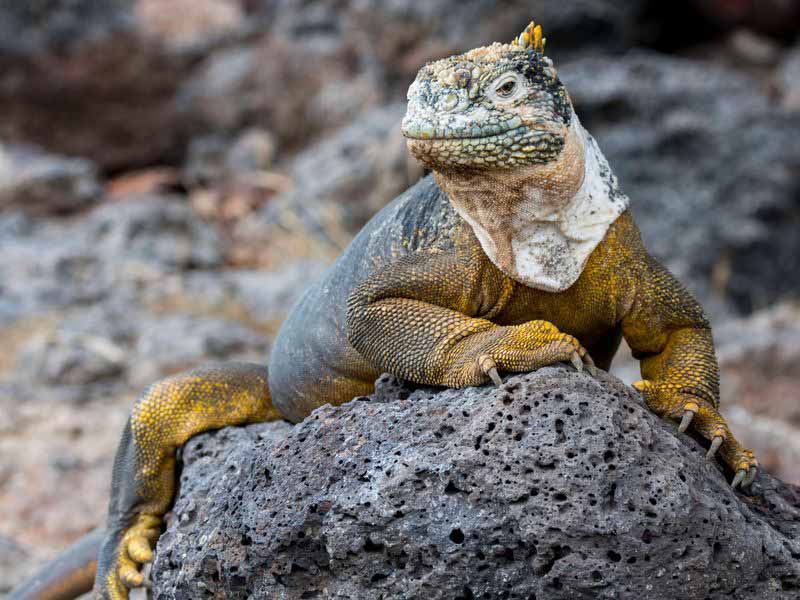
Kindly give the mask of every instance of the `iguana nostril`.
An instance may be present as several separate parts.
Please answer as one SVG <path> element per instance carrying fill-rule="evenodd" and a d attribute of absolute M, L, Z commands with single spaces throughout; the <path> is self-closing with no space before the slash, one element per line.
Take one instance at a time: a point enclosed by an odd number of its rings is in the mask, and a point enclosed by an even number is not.
<path fill-rule="evenodd" d="M 458 98 L 457 94 L 451 92 L 446 95 L 443 101 L 442 105 L 443 109 L 447 111 L 451 111 L 456 108 L 459 102 L 459 98 Z"/>

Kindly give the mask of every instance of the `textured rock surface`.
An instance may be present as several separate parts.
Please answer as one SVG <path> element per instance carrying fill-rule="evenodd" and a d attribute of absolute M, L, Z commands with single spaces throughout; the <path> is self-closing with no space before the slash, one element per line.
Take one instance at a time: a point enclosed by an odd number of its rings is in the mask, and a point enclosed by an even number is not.
<path fill-rule="evenodd" d="M 462 390 L 410 389 L 385 375 L 373 397 L 355 400 L 339 408 L 322 407 L 297 427 L 270 424 L 200 436 L 186 447 L 180 495 L 169 528 L 160 541 L 153 574 L 156 598 L 514 598 L 795 599 L 800 589 L 800 491 L 767 476 L 759 476 L 751 497 L 734 494 L 717 466 L 706 461 L 699 445 L 649 413 L 632 391 L 608 375 L 597 381 L 559 367 L 507 379 L 502 388 L 486 387 Z"/>
<path fill-rule="evenodd" d="M 63 214 L 77 211 L 92 205 L 100 199 L 102 191 L 94 165 L 86 160 L 49 155 L 27 147 L 12 147 L 4 148 L 0 144 L 0 210 L 21 210 L 34 215 Z"/>

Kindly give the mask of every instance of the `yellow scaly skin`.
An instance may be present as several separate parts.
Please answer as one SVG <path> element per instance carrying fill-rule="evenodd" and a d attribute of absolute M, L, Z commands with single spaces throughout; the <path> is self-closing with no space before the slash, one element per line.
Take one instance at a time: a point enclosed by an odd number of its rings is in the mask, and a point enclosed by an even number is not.
<path fill-rule="evenodd" d="M 692 428 L 710 442 L 709 458 L 717 453 L 734 473 L 734 485 L 749 485 L 756 475 L 757 459 L 737 442 L 719 411 L 718 371 L 710 329 L 702 308 L 682 286 L 646 252 L 629 211 L 620 210 L 570 286 L 553 291 L 525 283 L 515 270 L 520 267 L 505 234 L 521 224 L 508 218 L 531 200 L 556 207 L 572 198 L 583 182 L 587 140 L 578 135 L 570 100 L 546 56 L 541 29 L 531 24 L 514 43 L 481 48 L 425 66 L 410 91 L 409 113 L 403 123 L 411 152 L 435 173 L 436 184 L 428 176 L 374 217 L 320 282 L 313 286 L 292 310 L 275 343 L 268 370 L 252 363 L 213 365 L 170 378 L 151 387 L 135 405 L 115 459 L 107 532 L 99 554 L 95 594 L 100 599 L 125 600 L 130 589 L 144 584 L 140 567 L 150 559 L 175 490 L 175 451 L 193 435 L 209 429 L 284 418 L 297 422 L 324 403 L 339 404 L 371 391 L 375 378 L 384 371 L 423 384 L 463 387 L 501 381 L 499 372 L 524 372 L 565 360 L 581 370 L 608 369 L 623 335 L 641 364 L 642 380 L 635 384 L 654 413 Z M 605 172 L 610 203 L 618 201 L 612 176 Z M 42 600 L 46 596 L 26 595 L 23 589 L 13 600 Z M 490 253 L 478 235 L 478 231 L 492 239 Z"/>
<path fill-rule="evenodd" d="M 591 355 L 601 368 L 608 369 L 619 342 L 613 333 L 618 327 L 641 364 L 643 380 L 636 383 L 652 411 L 664 418 L 681 419 L 688 411 L 695 416 L 691 422 L 696 431 L 709 440 L 721 437 L 720 455 L 733 471 L 753 478 L 757 464 L 752 452 L 740 446 L 718 411 L 719 397 L 718 370 L 710 328 L 700 304 L 656 261 L 647 254 L 632 218 L 627 211 L 613 223 L 602 243 L 595 249 L 577 282 L 562 293 L 548 293 L 526 287 L 505 275 L 490 262 L 467 226 L 462 229 L 462 240 L 455 253 L 414 254 L 369 278 L 352 294 L 349 323 L 351 340 L 356 349 L 401 377 L 420 383 L 458 387 L 485 384 L 492 368 L 513 372 L 528 371 L 560 361 L 591 363 Z"/>
<path fill-rule="evenodd" d="M 116 457 L 112 482 L 112 496 L 105 539 L 98 562 L 95 587 L 98 598 L 123 599 L 128 597 L 128 590 L 145 584 L 140 566 L 152 560 L 154 546 L 161 532 L 163 515 L 169 510 L 175 492 L 176 450 L 196 433 L 227 426 L 274 420 L 281 417 L 270 404 L 266 367 L 244 363 L 228 363 L 220 365 L 209 365 L 160 381 L 149 388 L 135 404 Z"/>

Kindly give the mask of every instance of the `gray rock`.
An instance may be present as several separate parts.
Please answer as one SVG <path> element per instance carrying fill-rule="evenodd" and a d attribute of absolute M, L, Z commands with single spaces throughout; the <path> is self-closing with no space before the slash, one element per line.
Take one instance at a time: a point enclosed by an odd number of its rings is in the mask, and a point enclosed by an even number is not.
<path fill-rule="evenodd" d="M 138 386 L 148 385 L 164 376 L 178 372 L 200 363 L 212 360 L 245 360 L 264 361 L 267 354 L 269 342 L 265 337 L 236 322 L 219 318 L 182 314 L 159 317 L 149 317 L 139 322 L 139 336 L 135 345 L 130 367 L 131 381 Z"/>
<path fill-rule="evenodd" d="M 30 373 L 29 380 L 51 385 L 55 384 L 79 386 L 118 378 L 123 371 L 125 355 L 122 350 L 105 339 L 99 337 L 79 336 L 75 335 L 66 337 L 56 336 L 49 337 L 45 336 L 36 337 L 20 349 L 15 374 L 18 378 L 22 373 Z"/>
<path fill-rule="evenodd" d="M 768 470 L 786 481 L 800 482 L 800 404 L 797 400 L 800 395 L 800 307 L 778 306 L 771 309 L 757 312 L 747 318 L 720 324 L 714 331 L 721 374 L 721 396 L 732 426 L 741 441 L 753 450 Z"/>
<path fill-rule="evenodd" d="M 289 230 L 327 244 L 337 251 L 342 250 L 358 230 L 382 207 L 410 185 L 416 172 L 408 166 L 416 167 L 409 157 L 398 127 L 406 108 L 401 104 L 394 104 L 365 113 L 355 123 L 343 128 L 299 154 L 291 164 L 290 173 L 292 188 L 266 205 L 258 219 L 264 223 L 267 230 L 262 236 L 269 238 L 271 229 Z M 254 223 L 245 223 L 244 227 L 253 229 Z"/>
<path fill-rule="evenodd" d="M 277 153 L 276 143 L 272 135 L 264 130 L 254 128 L 247 130 L 232 140 L 223 135 L 214 135 L 200 136 L 192 139 L 189 145 L 187 159 L 184 168 L 184 177 L 191 185 L 206 185 L 223 183 L 253 176 L 272 167 Z"/>
<path fill-rule="evenodd" d="M 783 106 L 790 110 L 800 111 L 800 44 L 798 44 L 785 56 L 776 74 L 776 83 L 780 90 L 783 96 Z"/>
<path fill-rule="evenodd" d="M 235 139 L 226 155 L 226 166 L 230 171 L 248 174 L 266 170 L 272 167 L 276 157 L 277 149 L 274 137 L 267 131 L 261 129 L 253 128 L 245 131 Z"/>
<path fill-rule="evenodd" d="M 724 298 L 730 308 L 748 312 L 783 297 L 800 293 L 800 280 L 794 276 L 794 258 L 800 254 L 800 238 L 795 234 L 800 224 L 796 177 L 800 164 L 800 147 L 794 138 L 800 123 L 800 114 L 784 111 L 762 92 L 757 81 L 736 71 L 710 64 L 639 51 L 620 57 L 603 56 L 584 59 L 564 65 L 560 71 L 584 124 L 597 138 L 629 196 L 647 247 L 709 304 L 716 298 Z"/>
<path fill-rule="evenodd" d="M 5 597 L 5 594 L 10 594 L 11 590 L 25 579 L 29 575 L 33 573 L 35 569 L 31 563 L 29 554 L 24 547 L 8 537 L 4 536 L 0 536 L 0 593 L 1 597 Z"/>
<path fill-rule="evenodd" d="M 0 52 L 14 54 L 24 54 L 44 48 L 70 46 L 81 40 L 105 35 L 125 28 L 133 14 L 131 0 L 107 0 L 103 2 L 92 0 L 39 0 L 35 2 L 3 2 L 0 23 Z"/>
<path fill-rule="evenodd" d="M 123 263 L 128 263 L 133 270 L 139 265 L 156 268 L 166 272 L 183 269 L 219 267 L 222 261 L 222 243 L 214 228 L 200 219 L 188 206 L 175 197 L 148 196 L 122 202 L 106 204 L 92 213 L 88 228 L 92 240 L 105 257 L 113 257 L 116 269 L 125 268 Z"/>
<path fill-rule="evenodd" d="M 233 270 L 225 272 L 225 280 L 232 285 L 231 294 L 247 311 L 251 319 L 257 322 L 274 325 L 283 321 L 291 307 L 314 281 L 320 277 L 326 268 L 325 264 L 315 261 L 299 261 L 271 271 L 243 270 Z"/>
<path fill-rule="evenodd" d="M 172 197 L 150 196 L 101 205 L 84 218 L 66 221 L 32 221 L 12 214 L 0 222 L 0 321 L 6 313 L 9 320 L 55 308 L 89 305 L 112 298 L 116 305 L 135 305 L 141 296 L 141 287 L 161 281 L 165 275 L 189 269 L 217 268 L 222 264 L 223 252 L 222 241 L 213 226 L 205 222 L 186 205 Z"/>
<path fill-rule="evenodd" d="M 46 154 L 33 148 L 14 146 L 4 148 L 0 145 L 0 210 L 21 210 L 34 215 L 65 214 L 87 208 L 99 200 L 103 191 L 97 177 L 96 167 L 89 161 L 75 158 L 68 158 Z"/>
<path fill-rule="evenodd" d="M 255 39 L 250 39 L 209 54 L 196 66 L 182 84 L 176 98 L 176 105 L 186 118 L 189 131 L 199 133 L 223 135 L 252 127 L 262 129 L 274 134 L 280 147 L 297 148 L 319 134 L 330 131 L 352 120 L 356 113 L 373 107 L 384 95 L 380 91 L 371 94 L 357 93 L 349 96 L 346 105 L 341 107 L 334 102 L 323 103 L 328 112 L 320 111 L 318 95 L 330 88 L 350 89 L 360 79 L 363 67 L 351 68 L 355 50 L 347 40 L 338 37 L 330 46 L 320 47 L 307 43 L 302 39 L 288 39 L 284 30 L 275 29 Z M 369 77 L 369 90 L 382 90 L 381 80 Z"/>
<path fill-rule="evenodd" d="M 0 137 L 8 141 L 31 143 L 61 154 L 82 156 L 91 159 L 103 168 L 115 169 L 158 162 L 179 147 L 186 122 L 178 112 L 174 100 L 179 83 L 196 59 L 190 53 L 173 51 L 163 38 L 148 32 L 132 0 L 46 0 L 34 2 L 17 2 L 6 0 L 0 13 Z"/>
<path fill-rule="evenodd" d="M 51 318 L 42 318 L 38 327 L 31 325 L 30 336 L 20 344 L 16 355 L 15 366 L 11 373 L 11 380 L 17 383 L 37 387 L 42 397 L 57 397 L 69 402 L 85 402 L 122 385 L 128 364 L 132 357 L 131 349 L 137 324 L 141 317 L 133 306 L 107 302 L 73 310 L 61 315 L 58 324 Z"/>
<path fill-rule="evenodd" d="M 106 297 L 112 288 L 112 283 L 103 267 L 103 259 L 92 245 L 93 238 L 87 235 L 85 221 L 58 223 L 15 219 L 17 227 L 0 228 L 0 298 L 10 321 L 54 308 L 93 303 Z M 6 224 L 13 225 L 8 219 Z"/>
<path fill-rule="evenodd" d="M 558 367 L 508 378 L 501 388 L 487 386 L 462 390 L 412 389 L 384 375 L 375 394 L 337 407 L 323 406 L 280 438 L 269 424 L 199 436 L 186 446 L 180 492 L 167 530 L 160 540 L 152 576 L 156 599 L 224 598 L 561 598 L 740 599 L 790 600 L 800 587 L 800 490 L 761 474 L 748 497 L 732 491 L 719 467 L 705 459 L 699 445 L 650 413 L 632 390 L 606 374 L 598 380 Z M 269 430 L 273 439 L 259 440 L 253 436 Z"/>
<path fill-rule="evenodd" d="M 637 26 L 649 4 L 648 0 L 601 0 L 589 2 L 585 0 L 567 0 L 557 3 L 514 0 L 503 3 L 502 10 L 492 0 L 479 0 L 430 2 L 425 0 L 396 0 L 332 2 L 325 0 L 305 2 L 301 11 L 293 0 L 269 0 L 261 4 L 267 7 L 275 29 L 308 40 L 308 45 L 322 45 L 334 35 L 357 42 L 359 53 L 390 75 L 405 77 L 412 76 L 418 67 L 408 57 L 430 58 L 432 53 L 464 50 L 493 41 L 512 40 L 532 18 L 543 24 L 555 51 L 592 47 L 615 48 L 626 47 L 639 33 Z M 386 23 L 402 23 L 402 27 L 386 27 Z"/>

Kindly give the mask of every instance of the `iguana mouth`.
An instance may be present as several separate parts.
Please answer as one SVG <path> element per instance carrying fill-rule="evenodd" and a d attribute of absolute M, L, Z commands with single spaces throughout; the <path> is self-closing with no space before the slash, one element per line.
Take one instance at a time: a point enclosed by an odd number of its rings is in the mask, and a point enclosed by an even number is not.
<path fill-rule="evenodd" d="M 564 139 L 562 135 L 544 130 L 533 130 L 523 124 L 513 128 L 493 129 L 496 133 L 480 135 L 474 135 L 471 130 L 424 130 L 420 133 L 415 129 L 404 126 L 403 130 L 410 152 L 424 164 L 435 170 L 444 168 L 467 167 L 498 169 L 506 169 L 525 164 L 543 164 L 556 159 L 564 144 Z"/>
<path fill-rule="evenodd" d="M 435 127 L 432 123 L 410 119 L 404 120 L 401 129 L 403 136 L 411 140 L 428 140 L 432 141 L 441 140 L 486 139 L 498 137 L 524 129 L 521 119 L 517 116 L 502 122 L 482 125 L 474 125 L 462 127 L 451 127 L 447 126 Z"/>

